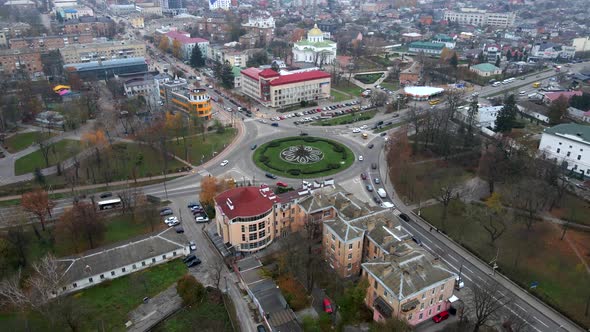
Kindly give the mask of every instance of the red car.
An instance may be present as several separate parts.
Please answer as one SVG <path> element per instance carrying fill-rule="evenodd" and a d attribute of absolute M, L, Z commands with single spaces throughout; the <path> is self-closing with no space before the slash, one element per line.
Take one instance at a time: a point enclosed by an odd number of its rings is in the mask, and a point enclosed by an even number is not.
<path fill-rule="evenodd" d="M 324 298 L 323 300 L 323 304 L 324 310 L 326 313 L 332 313 L 333 311 L 331 303 L 329 299 L 328 298 Z"/>
<path fill-rule="evenodd" d="M 433 317 L 432 320 L 436 323 L 438 323 L 442 321 L 447 319 L 449 316 L 449 312 L 447 311 L 443 311 Z"/>
<path fill-rule="evenodd" d="M 285 188 L 289 186 L 285 183 L 283 182 L 278 181 L 280 182 L 277 182 L 277 186 L 281 187 L 285 187 Z"/>
<path fill-rule="evenodd" d="M 366 180 L 367 179 L 367 175 L 365 173 L 361 173 L 360 176 L 362 180 Z"/>

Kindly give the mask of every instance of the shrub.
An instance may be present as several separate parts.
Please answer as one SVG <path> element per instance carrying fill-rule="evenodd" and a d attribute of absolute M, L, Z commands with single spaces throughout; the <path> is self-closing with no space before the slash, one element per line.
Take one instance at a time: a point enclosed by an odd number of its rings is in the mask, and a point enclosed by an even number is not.
<path fill-rule="evenodd" d="M 259 161 L 263 163 L 265 163 L 269 161 L 269 157 L 265 155 L 261 155 L 259 158 Z"/>
<path fill-rule="evenodd" d="M 292 175 L 297 176 L 301 174 L 302 173 L 300 169 L 291 169 L 286 172 Z"/>
<path fill-rule="evenodd" d="M 340 168 L 340 164 L 336 163 L 330 163 L 329 165 L 328 163 L 328 168 L 332 169 L 336 169 Z"/>
<path fill-rule="evenodd" d="M 345 150 L 342 146 L 338 145 L 333 145 L 333 151 L 338 153 L 342 153 L 346 151 Z"/>
<path fill-rule="evenodd" d="M 178 280 L 177 285 L 177 291 L 182 300 L 184 306 L 190 305 L 201 302 L 206 294 L 205 287 L 193 276 L 189 274 L 186 274 Z"/>
<path fill-rule="evenodd" d="M 303 137 L 303 141 L 306 142 L 317 142 L 318 140 L 317 138 L 313 137 Z"/>
<path fill-rule="evenodd" d="M 269 143 L 268 146 L 269 147 L 279 147 L 281 145 L 282 141 L 273 141 Z"/>

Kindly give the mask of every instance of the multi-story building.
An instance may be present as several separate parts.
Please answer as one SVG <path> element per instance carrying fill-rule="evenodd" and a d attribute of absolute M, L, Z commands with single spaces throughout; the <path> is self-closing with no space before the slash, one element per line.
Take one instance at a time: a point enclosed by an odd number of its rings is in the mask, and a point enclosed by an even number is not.
<path fill-rule="evenodd" d="M 114 34 L 115 22 L 109 18 L 105 17 L 79 17 L 81 18 L 71 20 L 64 22 L 63 27 L 64 33 L 69 34 L 75 34 L 90 33 L 96 37 L 106 37 Z"/>
<path fill-rule="evenodd" d="M 590 126 L 586 125 L 571 123 L 566 124 L 560 124 L 550 128 L 546 128 L 543 132 L 539 146 L 539 151 L 546 159 L 553 159 L 573 172 L 582 175 L 586 177 L 590 177 Z"/>
<path fill-rule="evenodd" d="M 480 64 L 474 65 L 470 67 L 470 71 L 471 71 L 482 77 L 487 77 L 494 76 L 502 74 L 502 69 L 497 67 L 496 66 L 489 63 L 482 63 Z"/>
<path fill-rule="evenodd" d="M 271 42 L 274 36 L 275 21 L 272 15 L 271 16 L 268 12 L 258 13 L 258 14 L 249 16 L 248 22 L 242 24 L 242 27 L 249 33 L 253 35 L 258 37 L 259 41 L 264 44 L 267 44 Z"/>
<path fill-rule="evenodd" d="M 5 48 L 9 46 L 8 42 L 9 40 L 9 36 L 7 32 L 2 30 L 1 32 L 0 30 L 0 48 Z"/>
<path fill-rule="evenodd" d="M 61 48 L 60 51 L 64 64 L 74 63 L 78 63 L 101 60 L 103 61 L 120 58 L 145 57 L 146 55 L 146 48 L 145 43 L 133 41 L 110 41 L 105 42 L 71 45 Z"/>
<path fill-rule="evenodd" d="M 218 13 L 209 13 L 204 16 L 196 18 L 196 28 L 199 36 L 208 36 L 211 42 L 229 42 L 231 37 L 231 27 L 224 16 Z"/>
<path fill-rule="evenodd" d="M 68 21 L 66 20 L 77 19 L 86 16 L 94 16 L 94 11 L 90 8 L 86 6 L 74 6 L 72 7 L 60 7 L 56 8 L 56 15 L 63 20 Z"/>
<path fill-rule="evenodd" d="M 159 82 L 160 95 L 163 102 L 163 105 L 169 109 L 173 109 L 185 112 L 185 113 L 209 120 L 212 116 L 211 112 L 212 108 L 210 97 L 205 89 L 198 89 L 190 87 L 188 83 L 185 79 L 176 77 L 177 78 L 164 80 Z"/>
<path fill-rule="evenodd" d="M 456 45 L 455 39 L 447 35 L 443 34 L 438 34 L 433 37 L 431 41 L 434 43 L 437 43 L 444 44 L 445 47 L 450 49 L 454 49 Z"/>
<path fill-rule="evenodd" d="M 138 29 L 142 29 L 145 27 L 144 20 L 144 16 L 140 14 L 134 13 L 136 14 L 131 14 L 129 17 L 129 21 L 132 27 Z"/>
<path fill-rule="evenodd" d="M 134 58 L 129 58 L 108 60 L 102 61 L 102 60 L 80 63 L 64 64 L 64 71 L 70 79 L 76 78 L 82 80 L 106 80 L 116 75 L 135 73 L 148 72 L 148 67 L 145 58 L 141 57 Z"/>
<path fill-rule="evenodd" d="M 140 13 L 142 16 L 146 18 L 151 17 L 161 17 L 163 14 L 161 5 L 158 3 L 136 3 L 136 11 Z"/>
<path fill-rule="evenodd" d="M 463 25 L 490 26 L 504 28 L 510 27 L 514 25 L 516 17 L 516 13 L 512 12 L 500 13 L 486 12 L 488 11 L 471 8 L 463 8 L 459 11 L 445 11 L 444 15 L 444 19 L 452 22 L 456 22 Z"/>
<path fill-rule="evenodd" d="M 373 309 L 373 319 L 379 321 L 394 317 L 407 321 L 410 325 L 416 325 L 431 318 L 442 311 L 449 309 L 450 305 L 449 299 L 451 298 L 457 276 L 425 250 L 411 243 L 407 243 L 405 247 L 400 248 L 395 252 L 384 258 L 380 258 L 362 264 L 363 277 L 367 279 L 369 286 L 366 293 L 365 302 L 368 307 Z"/>
<path fill-rule="evenodd" d="M 160 107 L 160 82 L 170 81 L 170 77 L 166 74 L 159 74 L 156 72 L 147 72 L 143 73 L 136 73 L 121 75 L 119 75 L 119 78 L 124 81 L 123 86 L 126 98 L 132 98 L 142 96 L 146 102 L 150 110 L 158 110 Z"/>
<path fill-rule="evenodd" d="M 43 69 L 41 58 L 41 51 L 30 49 L 7 49 L 3 50 L 0 50 L 0 73 L 11 76 L 17 75 L 20 71 L 32 77 L 37 73 L 41 73 Z"/>
<path fill-rule="evenodd" d="M 422 66 L 418 61 L 414 61 L 410 67 L 405 69 L 400 72 L 399 76 L 399 80 L 400 84 L 405 85 L 416 85 L 421 80 L 422 76 Z"/>
<path fill-rule="evenodd" d="M 236 48 L 223 46 L 219 45 L 215 45 L 208 48 L 208 53 L 204 54 L 210 60 L 222 63 L 229 62 L 231 66 L 235 66 L 241 68 L 246 67 L 246 63 L 248 62 L 250 54 L 254 53 L 252 49 L 244 50 L 240 50 Z"/>
<path fill-rule="evenodd" d="M 586 52 L 590 51 L 590 37 L 583 37 L 581 38 L 574 38 L 572 44 L 572 45 L 575 49 L 576 52 Z"/>
<path fill-rule="evenodd" d="M 78 5 L 78 4 L 77 0 L 52 0 L 53 5 L 54 9 L 57 9 L 63 7 L 74 7 Z"/>
<path fill-rule="evenodd" d="M 425 42 L 413 42 L 409 44 L 409 46 L 408 51 L 412 53 L 420 53 L 422 52 L 426 54 L 435 55 L 440 55 L 445 47 L 445 45 L 441 43 Z"/>
<path fill-rule="evenodd" d="M 324 64 L 332 64 L 336 60 L 337 50 L 337 43 L 333 41 L 324 39 L 324 33 L 318 28 L 316 23 L 313 29 L 308 31 L 306 40 L 301 40 L 294 43 L 293 50 L 293 62 L 300 62 L 311 63 L 317 66 L 321 66 Z"/>
<path fill-rule="evenodd" d="M 212 10 L 222 9 L 223 10 L 229 10 L 229 9 L 231 5 L 231 0 L 208 0 L 209 2 L 209 9 Z"/>
<path fill-rule="evenodd" d="M 9 43 L 11 49 L 23 49 L 50 50 L 61 49 L 69 45 L 91 43 L 93 40 L 93 35 L 86 33 L 81 34 L 62 35 L 50 36 L 32 37 L 14 38 L 10 39 Z"/>
<path fill-rule="evenodd" d="M 181 58 L 184 60 L 189 60 L 191 56 L 194 47 L 197 46 L 201 49 L 201 54 L 205 57 L 208 52 L 209 42 L 208 40 L 201 38 L 191 38 L 190 33 L 181 31 L 170 31 L 165 34 L 169 40 L 171 49 L 175 40 L 181 44 Z"/>
<path fill-rule="evenodd" d="M 330 74 L 315 68 L 288 72 L 283 70 L 279 73 L 271 69 L 262 70 L 257 68 L 248 68 L 241 71 L 242 77 L 242 92 L 258 101 L 266 106 L 273 107 L 283 107 L 294 104 L 298 104 L 304 101 L 314 101 L 330 97 L 331 78 Z"/>
<path fill-rule="evenodd" d="M 544 59 L 555 59 L 559 57 L 567 59 L 573 58 L 575 56 L 576 48 L 573 46 L 567 46 L 553 43 L 549 42 L 536 43 L 532 48 L 529 59 L 535 59 L 533 58 Z"/>

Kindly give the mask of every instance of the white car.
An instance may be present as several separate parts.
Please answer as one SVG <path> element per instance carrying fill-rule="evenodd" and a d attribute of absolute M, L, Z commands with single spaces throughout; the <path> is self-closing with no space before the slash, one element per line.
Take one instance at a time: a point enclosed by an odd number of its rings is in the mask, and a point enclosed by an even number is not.
<path fill-rule="evenodd" d="M 385 201 L 380 204 L 380 206 L 383 208 L 392 208 L 396 206 L 394 204 L 390 202 Z"/>
<path fill-rule="evenodd" d="M 358 159 L 359 161 L 363 161 L 364 159 L 362 155 L 359 155 Z"/>
<path fill-rule="evenodd" d="M 228 165 L 229 161 L 227 160 L 223 160 L 220 165 L 223 166 L 224 166 Z"/>
<path fill-rule="evenodd" d="M 173 216 L 169 217 L 167 217 L 164 221 L 167 226 L 170 227 L 175 226 L 180 224 L 180 223 L 177 217 Z"/>
<path fill-rule="evenodd" d="M 363 125 L 359 128 L 362 130 L 366 129 L 369 127 L 367 125 Z"/>
<path fill-rule="evenodd" d="M 189 243 L 189 247 L 190 251 L 196 251 L 197 247 L 196 248 L 196 243 L 194 241 L 190 241 Z"/>
<path fill-rule="evenodd" d="M 355 133 L 359 133 L 362 131 L 358 128 L 353 128 L 352 132 Z"/>

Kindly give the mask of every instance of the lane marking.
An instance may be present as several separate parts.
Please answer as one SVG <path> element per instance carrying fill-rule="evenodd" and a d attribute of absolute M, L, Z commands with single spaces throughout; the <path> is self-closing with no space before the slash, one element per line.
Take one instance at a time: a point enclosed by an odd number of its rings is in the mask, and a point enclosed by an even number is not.
<path fill-rule="evenodd" d="M 532 317 L 537 320 L 539 322 L 546 327 L 550 327 L 547 325 L 542 321 L 535 316 Z"/>
<path fill-rule="evenodd" d="M 522 311 L 526 312 L 526 310 L 522 307 L 516 303 L 512 303 L 516 306 L 519 307 Z"/>
<path fill-rule="evenodd" d="M 473 271 L 466 266 L 463 266 L 465 269 L 472 273 L 475 273 Z"/>
<path fill-rule="evenodd" d="M 454 261 L 459 262 L 454 256 L 449 255 L 449 258 L 453 259 Z"/>

